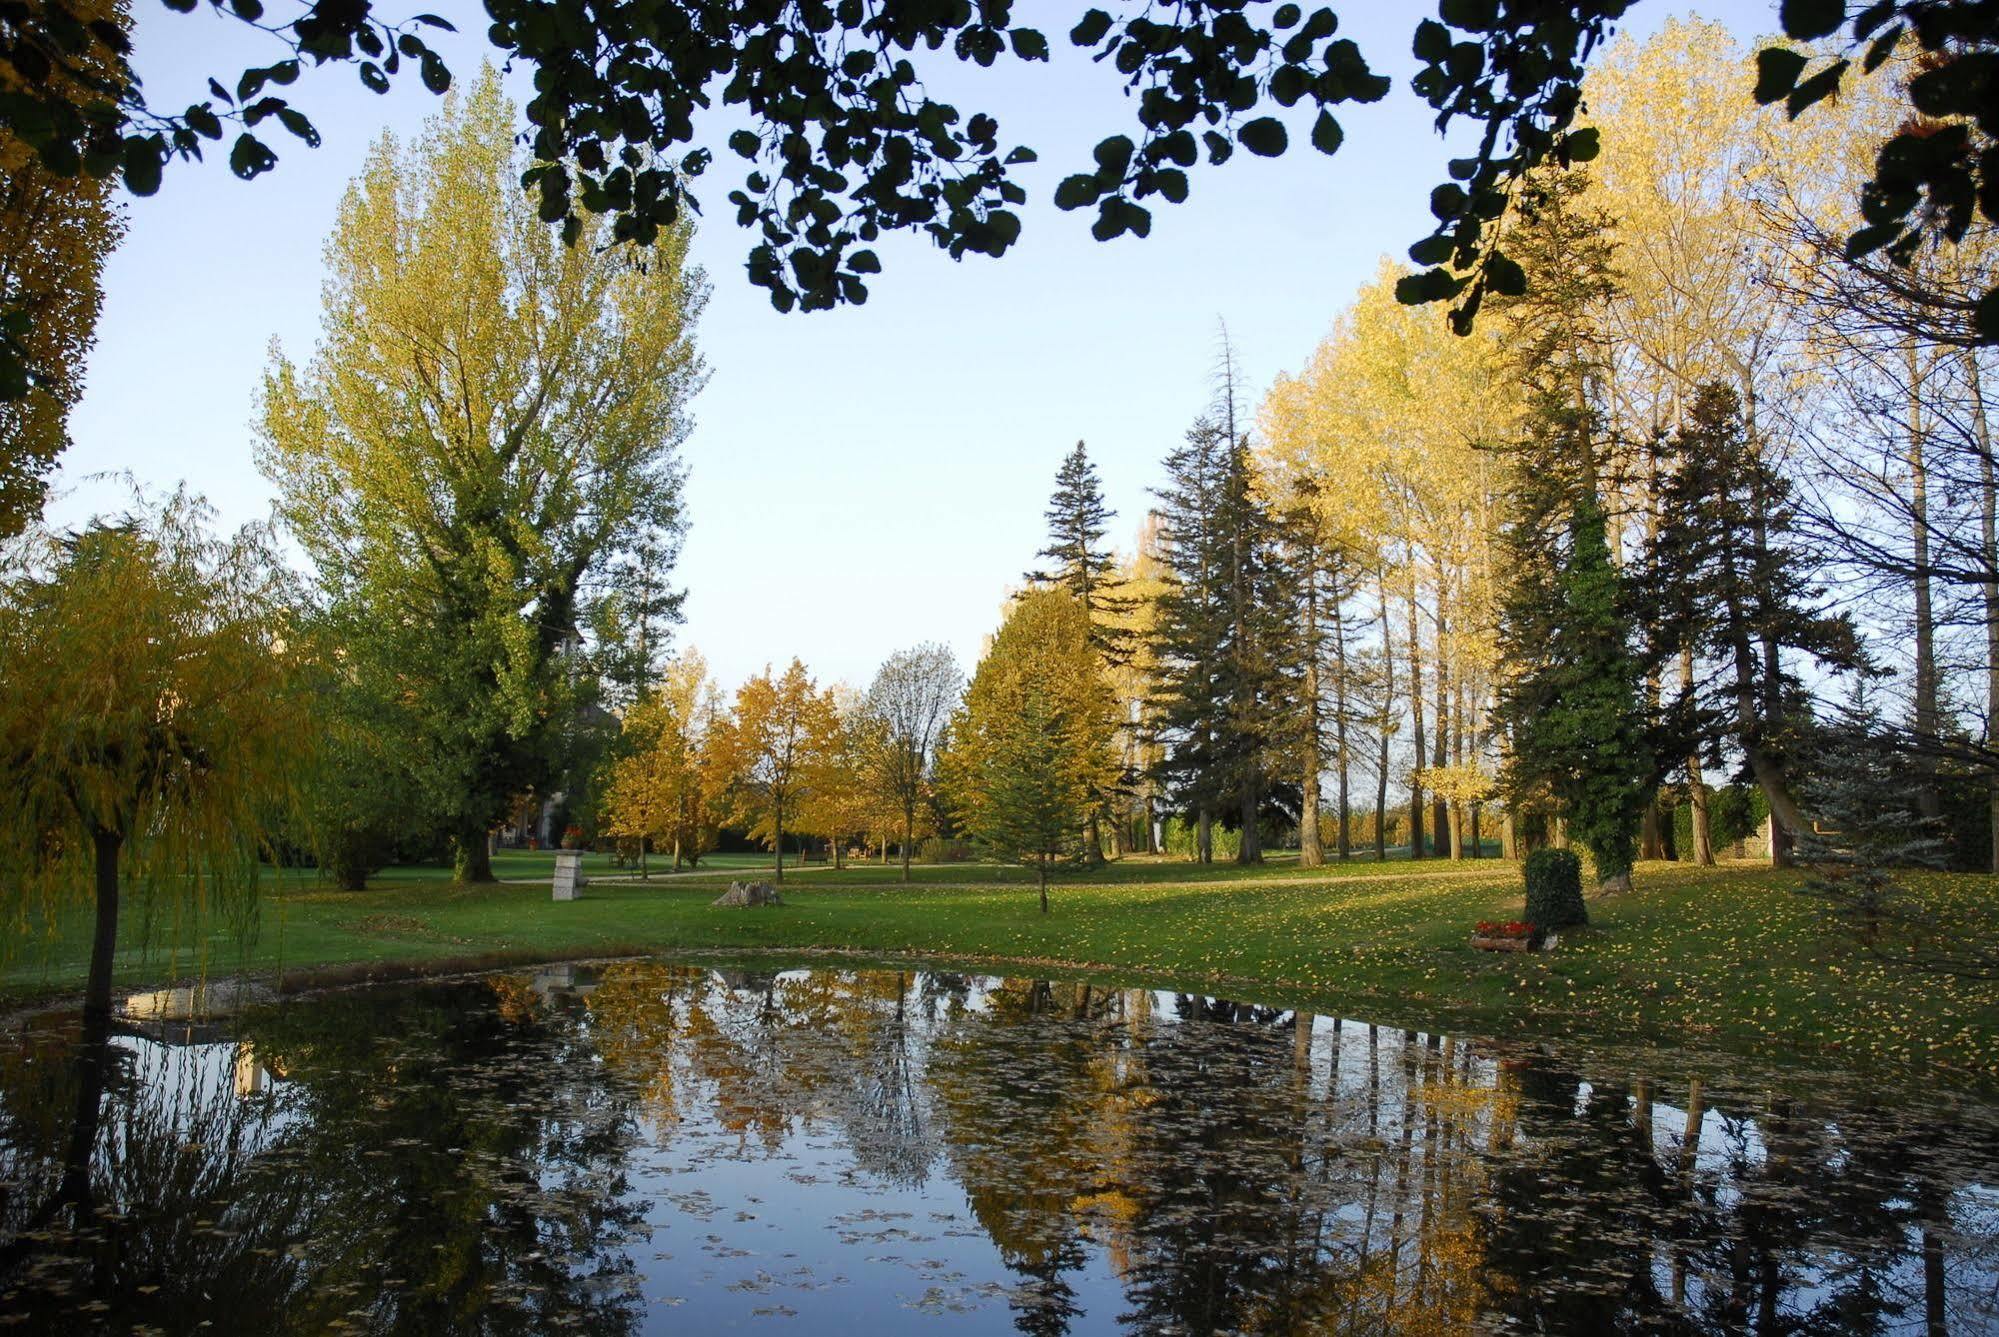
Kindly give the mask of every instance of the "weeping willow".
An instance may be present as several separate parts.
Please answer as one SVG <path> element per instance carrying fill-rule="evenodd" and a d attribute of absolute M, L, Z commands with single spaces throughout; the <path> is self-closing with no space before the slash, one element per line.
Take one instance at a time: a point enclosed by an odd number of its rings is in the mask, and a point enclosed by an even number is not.
<path fill-rule="evenodd" d="M 216 538 L 207 506 L 183 491 L 75 532 L 32 531 L 9 545 L 0 582 L 0 790 L 14 799 L 9 821 L 0 822 L 0 910 L 8 927 L 1 953 L 57 931 L 80 905 L 95 904 L 96 924 L 85 1007 L 86 1022 L 107 1017 L 121 903 L 133 906 L 147 941 L 171 929 L 177 942 L 219 924 L 246 938 L 255 930 L 259 869 L 293 797 L 293 776 L 310 733 L 294 680 L 298 649 L 286 640 L 285 576 L 262 529 Z"/>

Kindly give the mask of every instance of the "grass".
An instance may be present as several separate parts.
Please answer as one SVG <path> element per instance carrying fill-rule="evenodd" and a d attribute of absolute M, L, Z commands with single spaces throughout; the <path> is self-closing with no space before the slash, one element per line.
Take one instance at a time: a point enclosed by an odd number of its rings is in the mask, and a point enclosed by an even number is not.
<path fill-rule="evenodd" d="M 1367 864 L 1307 870 L 1285 861 L 1250 870 L 1135 857 L 1052 885 L 1053 915 L 1041 917 L 1024 872 L 976 865 L 922 866 L 905 886 L 892 867 L 808 868 L 786 878 L 784 907 L 762 911 L 719 910 L 708 904 L 730 877 L 769 861 L 741 855 L 695 874 L 622 884 L 596 881 L 576 903 L 553 904 L 546 889 L 553 855 L 519 853 L 495 860 L 502 887 L 455 887 L 441 869 L 391 869 L 363 893 L 334 892 L 291 872 L 266 894 L 253 942 L 217 924 L 145 948 L 137 906 L 127 915 L 118 982 L 137 988 L 203 973 L 269 972 L 297 982 L 598 955 L 769 950 L 801 956 L 837 950 L 868 960 L 911 954 L 1157 982 L 1370 1020 L 1430 1027 L 1687 1043 L 1758 1054 L 1815 1056 L 1999 1082 L 1999 985 L 1928 975 L 1878 961 L 1822 920 L 1817 904 L 1795 892 L 1795 876 L 1745 864 L 1704 871 L 1676 864 L 1641 864 L 1632 896 L 1591 903 L 1592 922 L 1545 955 L 1500 955 L 1471 951 L 1465 940 L 1474 921 L 1520 914 L 1519 866 L 1492 861 Z M 81 908 L 56 931 L 13 951 L 0 973 L 0 995 L 19 1001 L 78 990 L 86 965 L 88 920 Z M 1983 934 L 1999 878 L 1956 875 L 1925 877 L 1919 890 L 1948 929 Z M 622 875 L 595 855 L 585 865 L 596 879 Z"/>

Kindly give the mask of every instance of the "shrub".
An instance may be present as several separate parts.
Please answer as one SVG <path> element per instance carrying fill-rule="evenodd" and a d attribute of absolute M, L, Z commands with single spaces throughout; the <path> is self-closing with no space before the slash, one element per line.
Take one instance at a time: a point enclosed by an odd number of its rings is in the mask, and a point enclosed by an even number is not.
<path fill-rule="evenodd" d="M 1588 923 L 1581 887 L 1581 862 L 1571 850 L 1549 848 L 1534 851 L 1525 862 L 1526 909 L 1525 918 L 1541 930 L 1551 930 Z"/>
<path fill-rule="evenodd" d="M 934 864 L 968 862 L 972 857 L 972 849 L 966 841 L 929 836 L 918 845 L 917 858 L 918 862 Z"/>

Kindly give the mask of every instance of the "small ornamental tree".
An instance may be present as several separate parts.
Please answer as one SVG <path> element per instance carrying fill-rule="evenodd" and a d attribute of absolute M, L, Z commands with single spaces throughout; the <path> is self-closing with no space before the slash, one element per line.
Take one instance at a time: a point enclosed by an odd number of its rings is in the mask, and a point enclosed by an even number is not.
<path fill-rule="evenodd" d="M 1526 891 L 1525 917 L 1537 930 L 1546 931 L 1587 924 L 1588 918 L 1581 887 L 1581 864 L 1577 855 L 1566 849 L 1547 848 L 1534 851 L 1525 861 L 1523 871 Z"/>
<path fill-rule="evenodd" d="M 296 638 L 287 644 L 286 600 L 264 532 L 254 530 L 220 541 L 206 533 L 207 508 L 182 492 L 154 510 L 65 535 L 34 533 L 23 539 L 0 592 L 0 787 L 10 798 L 10 820 L 0 824 L 0 902 L 9 908 L 14 943 L 36 923 L 53 926 L 71 902 L 94 900 L 96 917 L 84 1011 L 87 1024 L 107 1020 L 122 893 L 132 889 L 152 903 L 167 899 L 246 918 L 254 901 L 259 863 L 289 806 L 297 767 L 310 742 L 305 694 L 294 690 Z"/>

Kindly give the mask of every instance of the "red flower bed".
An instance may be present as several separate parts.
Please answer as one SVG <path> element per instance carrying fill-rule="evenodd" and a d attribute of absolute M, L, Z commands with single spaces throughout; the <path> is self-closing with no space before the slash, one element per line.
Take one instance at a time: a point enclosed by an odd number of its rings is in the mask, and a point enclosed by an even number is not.
<path fill-rule="evenodd" d="M 1535 934 L 1535 927 L 1532 923 L 1521 921 L 1498 922 L 1494 921 L 1480 921 L 1475 927 L 1476 936 L 1487 938 L 1532 938 Z"/>

